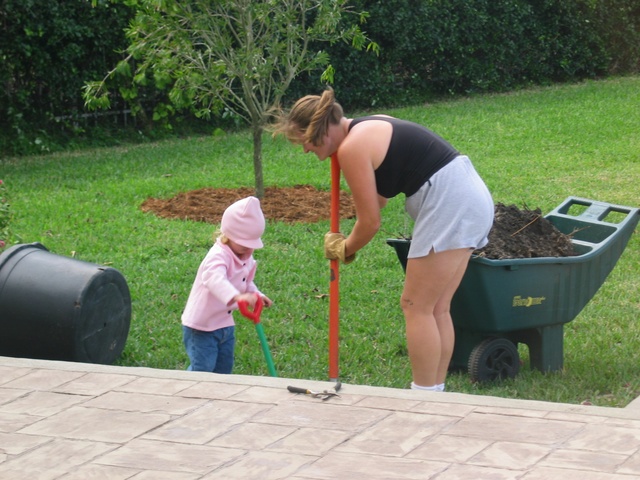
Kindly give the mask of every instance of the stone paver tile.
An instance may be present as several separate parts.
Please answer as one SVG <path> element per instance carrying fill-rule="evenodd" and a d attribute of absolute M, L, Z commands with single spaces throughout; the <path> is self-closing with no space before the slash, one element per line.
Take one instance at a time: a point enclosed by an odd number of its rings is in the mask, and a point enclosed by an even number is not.
<path fill-rule="evenodd" d="M 57 387 L 53 388 L 54 391 L 72 394 L 83 395 L 101 395 L 115 388 L 126 384 L 134 380 L 135 376 L 127 375 L 96 373 L 88 373 L 80 377 Z"/>
<path fill-rule="evenodd" d="M 544 418 L 547 414 L 547 410 L 533 410 L 525 409 L 511 408 L 500 406 L 501 407 L 485 406 L 479 406 L 475 408 L 476 413 L 489 414 L 497 414 L 507 416 L 521 417 L 538 418 Z"/>
<path fill-rule="evenodd" d="M 31 390 L 20 389 L 4 388 L 0 388 L 0 407 L 1 409 L 3 404 L 10 402 L 16 399 L 29 393 Z"/>
<path fill-rule="evenodd" d="M 422 402 L 411 410 L 414 412 L 459 417 L 463 417 L 471 413 L 477 408 L 476 406 L 457 404 L 451 404 L 435 402 Z"/>
<path fill-rule="evenodd" d="M 132 478 L 138 478 L 135 476 L 140 470 L 102 465 L 88 464 L 79 467 L 73 471 L 69 472 L 64 475 L 64 480 L 128 480 Z"/>
<path fill-rule="evenodd" d="M 223 479 L 254 480 L 269 480 L 284 479 L 288 478 L 302 467 L 316 460 L 317 457 L 306 456 L 273 452 L 250 452 L 245 456 L 241 457 L 231 464 L 215 470 L 210 474 L 203 477 L 203 480 Z"/>
<path fill-rule="evenodd" d="M 447 461 L 457 463 L 463 463 L 489 446 L 493 442 L 480 439 L 464 437 L 457 437 L 449 435 L 437 435 L 407 454 L 407 458 L 413 458 L 426 460 Z"/>
<path fill-rule="evenodd" d="M 41 417 L 23 414 L 4 413 L 0 411 L 0 432 L 10 433 L 18 431 L 25 427 L 34 423 L 43 419 Z"/>
<path fill-rule="evenodd" d="M 636 452 L 640 447 L 640 429 L 634 429 L 622 427 L 609 426 L 600 424 L 601 425 L 588 425 L 581 431 L 568 441 L 563 444 L 563 448 L 623 454 L 630 455 Z"/>
<path fill-rule="evenodd" d="M 302 468 L 292 478 L 316 479 L 383 480 L 395 479 L 416 480 L 423 480 L 428 479 L 445 470 L 450 465 L 443 462 L 434 462 L 411 459 L 373 455 L 361 455 L 331 452 L 310 465 Z M 475 477 L 476 480 L 481 477 Z"/>
<path fill-rule="evenodd" d="M 640 479 L 640 452 L 638 452 L 628 458 L 621 466 L 617 472 L 631 475 L 635 475 Z"/>
<path fill-rule="evenodd" d="M 30 372 L 3 385 L 3 387 L 10 388 L 18 388 L 22 389 L 47 391 L 85 375 L 83 372 L 74 372 L 70 371 L 37 369 Z"/>
<path fill-rule="evenodd" d="M 20 456 L 0 464 L 0 478 L 7 479 L 28 479 L 47 480 L 59 478 L 71 469 L 73 469 L 114 448 L 115 446 L 96 442 L 77 441 L 62 439 L 57 439 Z"/>
<path fill-rule="evenodd" d="M 141 470 L 196 473 L 203 475 L 247 453 L 243 450 L 208 446 L 184 444 L 171 442 L 163 442 L 150 440 L 136 439 L 118 449 L 96 459 L 93 463 L 123 467 Z"/>
<path fill-rule="evenodd" d="M 129 480 L 198 480 L 202 478 L 202 476 L 198 474 L 187 473 L 183 472 L 170 472 L 148 471 L 144 471 L 130 478 Z"/>
<path fill-rule="evenodd" d="M 88 397 L 39 391 L 34 391 L 8 404 L 2 405 L 2 411 L 8 413 L 28 414 L 42 417 L 52 415 L 72 406 L 86 401 Z"/>
<path fill-rule="evenodd" d="M 19 433 L 70 438 L 119 443 L 128 441 L 140 435 L 165 423 L 171 419 L 168 415 L 117 411 L 92 408 L 74 407 L 22 429 Z"/>
<path fill-rule="evenodd" d="M 120 392 L 110 392 L 86 402 L 83 406 L 88 407 L 126 411 L 135 412 L 151 412 L 164 413 L 172 415 L 183 415 L 201 406 L 209 400 L 203 399 L 194 399 L 182 397 Z"/>
<path fill-rule="evenodd" d="M 600 416 L 582 414 L 569 412 L 557 412 L 553 411 L 548 413 L 545 417 L 551 420 L 560 420 L 578 422 L 584 424 L 598 424 L 605 423 L 608 419 L 605 417 L 598 417 Z"/>
<path fill-rule="evenodd" d="M 477 455 L 470 459 L 468 463 L 482 466 L 515 470 L 519 470 L 528 469 L 550 453 L 550 447 L 539 445 L 522 443 L 502 442 L 496 442 Z"/>
<path fill-rule="evenodd" d="M 512 471 L 512 470 L 470 465 L 453 465 L 445 471 L 437 476 L 437 480 L 513 480 L 520 479 L 522 475 L 523 471 Z M 564 480 L 569 480 L 573 477 L 564 477 Z"/>
<path fill-rule="evenodd" d="M 19 455 L 40 445 L 51 441 L 51 437 L 43 437 L 10 433 L 0 433 L 0 453 L 3 453 L 11 455 Z"/>
<path fill-rule="evenodd" d="M 154 394 L 174 395 L 198 384 L 194 381 L 140 377 L 124 385 L 114 388 L 114 390 L 119 391 Z"/>
<path fill-rule="evenodd" d="M 280 389 L 258 386 L 254 386 L 241 391 L 228 398 L 235 401 L 251 402 L 254 403 L 269 403 L 273 404 L 283 402 L 289 400 L 290 393 L 285 389 Z"/>
<path fill-rule="evenodd" d="M 334 430 L 343 430 L 355 432 L 382 419 L 391 413 L 387 411 L 354 407 L 346 408 L 342 406 L 328 403 L 321 400 L 307 397 L 306 402 L 292 402 L 275 406 L 253 418 L 254 422 L 303 427 L 324 428 Z"/>
<path fill-rule="evenodd" d="M 248 421 L 261 411 L 272 407 L 264 405 L 258 405 L 220 400 L 221 401 L 211 401 L 195 411 L 173 421 L 146 435 L 144 438 L 196 444 L 204 444 L 208 443 L 218 436 L 226 432 L 235 426 Z"/>
<path fill-rule="evenodd" d="M 423 444 L 431 437 L 458 420 L 457 418 L 404 412 L 397 412 L 391 414 L 377 423 L 338 447 L 337 450 L 344 452 L 364 453 L 391 456 L 403 456 Z"/>
<path fill-rule="evenodd" d="M 417 400 L 397 399 L 385 397 L 364 397 L 355 404 L 359 407 L 370 408 L 374 408 L 399 411 L 412 411 L 423 402 Z"/>
<path fill-rule="evenodd" d="M 26 368 L 10 367 L 0 366 L 0 385 L 3 385 L 7 383 L 23 376 L 31 372 L 33 369 Z"/>
<path fill-rule="evenodd" d="M 553 452 L 546 458 L 540 462 L 540 466 L 574 469 L 589 470 L 603 472 L 613 473 L 628 457 L 624 455 L 605 453 L 571 450 L 561 449 Z"/>
<path fill-rule="evenodd" d="M 300 428 L 291 434 L 273 444 L 268 447 L 268 451 L 279 451 L 307 455 L 323 455 L 348 439 L 352 434 L 348 432 L 336 430 L 329 430 L 321 428 Z"/>
<path fill-rule="evenodd" d="M 541 467 L 537 467 L 527 472 L 523 477 L 517 477 L 521 480 L 584 480 L 635 480 L 636 477 L 631 477 L 627 475 L 623 475 L 611 473 L 593 472 L 583 470 L 573 469 L 574 470 L 566 469 Z"/>
<path fill-rule="evenodd" d="M 179 392 L 177 395 L 187 397 L 213 399 L 226 399 L 251 387 L 244 385 L 227 384 L 215 382 L 200 382 Z"/>
<path fill-rule="evenodd" d="M 578 423 L 535 418 L 490 414 L 483 414 L 474 412 L 460 420 L 446 432 L 451 435 L 473 437 L 496 441 L 509 441 L 519 443 L 532 443 L 544 445 L 550 445 L 566 441 L 582 429 L 583 425 Z"/>
<path fill-rule="evenodd" d="M 607 418 L 604 423 L 605 423 L 609 426 L 617 426 L 631 428 L 640 429 L 640 420 L 636 420 L 627 418 Z M 638 414 L 640 409 L 635 410 Z M 592 423 L 591 421 L 586 423 Z"/>
<path fill-rule="evenodd" d="M 236 426 L 229 431 L 215 438 L 209 445 L 215 446 L 237 448 L 254 451 L 261 450 L 274 443 L 291 434 L 295 431 L 294 427 L 252 423 L 249 422 Z"/>

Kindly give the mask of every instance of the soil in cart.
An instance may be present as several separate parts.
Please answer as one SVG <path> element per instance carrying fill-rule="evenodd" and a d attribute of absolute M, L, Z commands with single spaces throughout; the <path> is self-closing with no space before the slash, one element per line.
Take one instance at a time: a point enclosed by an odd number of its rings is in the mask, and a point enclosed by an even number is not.
<path fill-rule="evenodd" d="M 474 253 L 493 259 L 547 257 L 561 257 L 575 255 L 571 241 L 571 237 L 562 233 L 542 216 L 540 209 L 531 210 L 525 207 L 521 209 L 514 205 L 505 205 L 499 202 L 495 207 L 495 217 L 493 226 L 489 236 L 489 244 Z M 204 188 L 178 194 L 170 199 L 149 198 L 142 203 L 141 209 L 164 218 L 190 220 L 218 224 L 224 211 L 231 203 L 255 193 L 253 188 L 228 189 L 224 188 Z M 299 185 L 292 187 L 267 187 L 261 203 L 265 216 L 268 220 L 289 223 L 313 223 L 330 218 L 330 192 L 317 190 L 314 186 Z M 351 195 L 344 191 L 340 192 L 340 210 L 341 218 L 355 218 L 355 210 Z"/>
<path fill-rule="evenodd" d="M 495 205 L 494 223 L 490 232 L 488 245 L 474 253 L 487 258 L 494 259 L 532 258 L 543 257 L 566 257 L 576 255 L 570 236 L 562 233 L 548 220 L 543 216 L 540 209 L 529 210 L 525 207 L 521 209 L 514 205 L 506 205 L 499 203 Z"/>

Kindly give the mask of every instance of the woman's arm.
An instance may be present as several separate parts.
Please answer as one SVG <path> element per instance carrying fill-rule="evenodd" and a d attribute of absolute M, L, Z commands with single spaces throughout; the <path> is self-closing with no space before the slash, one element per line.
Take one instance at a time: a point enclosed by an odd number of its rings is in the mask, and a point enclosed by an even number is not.
<path fill-rule="evenodd" d="M 372 122 L 358 124 L 349 134 L 342 143 L 338 152 L 338 160 L 345 179 L 351 191 L 354 202 L 357 218 L 353 229 L 347 238 L 346 249 L 346 256 L 351 255 L 369 243 L 378 231 L 381 224 L 381 209 L 386 203 L 386 199 L 378 195 L 375 177 L 375 169 L 383 160 L 387 150 L 391 134 L 391 125 L 385 122 Z"/>

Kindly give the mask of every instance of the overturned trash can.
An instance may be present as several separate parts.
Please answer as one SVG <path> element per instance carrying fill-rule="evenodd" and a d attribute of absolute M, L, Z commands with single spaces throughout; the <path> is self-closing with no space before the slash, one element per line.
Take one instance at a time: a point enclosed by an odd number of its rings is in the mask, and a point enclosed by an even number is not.
<path fill-rule="evenodd" d="M 0 255 L 0 356 L 7 356 L 101 364 L 112 364 L 122 353 L 128 336 L 131 317 L 131 297 L 126 281 L 118 270 L 51 253 L 40 243 L 15 245 Z"/>

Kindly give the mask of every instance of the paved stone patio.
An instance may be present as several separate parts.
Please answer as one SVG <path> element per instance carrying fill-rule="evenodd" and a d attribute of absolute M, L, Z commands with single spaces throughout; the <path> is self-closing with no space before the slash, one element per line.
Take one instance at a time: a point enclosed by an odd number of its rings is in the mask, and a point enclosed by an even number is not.
<path fill-rule="evenodd" d="M 340 397 L 326 401 L 288 392 L 287 384 L 322 390 L 332 387 L 330 382 L 313 382 L 269 377 L 227 376 L 198 373 L 45 361 L 0 357 L 0 480 L 106 479 L 167 480 L 226 479 L 296 479 L 561 480 L 627 480 L 640 478 L 640 401 L 621 409 L 515 400 L 451 393 L 424 392 L 343 384 Z"/>

